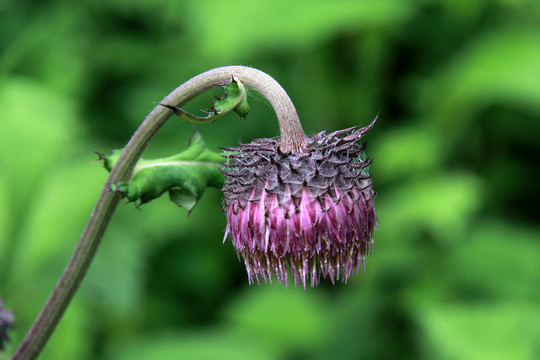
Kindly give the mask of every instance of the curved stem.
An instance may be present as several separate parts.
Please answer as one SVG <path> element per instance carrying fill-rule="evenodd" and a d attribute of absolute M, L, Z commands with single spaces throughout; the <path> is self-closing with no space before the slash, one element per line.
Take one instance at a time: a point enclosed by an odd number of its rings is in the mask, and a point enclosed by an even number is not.
<path fill-rule="evenodd" d="M 10 360 L 26 360 L 35 359 L 44 347 L 77 290 L 86 273 L 120 199 L 120 195 L 111 191 L 111 185 L 121 181 L 128 181 L 138 160 L 150 141 L 165 123 L 172 113 L 170 109 L 158 105 L 145 119 L 126 146 L 109 176 L 75 250 L 63 273 L 34 323 Z M 290 99 L 281 86 L 270 76 L 256 69 L 240 66 L 230 66 L 213 69 L 198 75 L 180 86 L 165 98 L 161 103 L 181 106 L 196 96 L 216 85 L 235 77 L 246 85 L 253 88 L 267 98 L 277 114 L 282 138 L 280 147 L 283 152 L 303 152 L 307 146 L 307 139 L 304 134 L 295 109 Z"/>
<path fill-rule="evenodd" d="M 184 85 L 192 90 L 192 95 L 186 101 L 216 85 L 225 80 L 230 80 L 233 76 L 245 85 L 252 88 L 263 95 L 270 103 L 276 113 L 278 119 L 280 130 L 280 150 L 285 153 L 291 153 L 304 152 L 307 148 L 307 138 L 304 133 L 294 105 L 286 92 L 271 76 L 257 69 L 241 66 L 227 66 L 210 70 L 193 78 L 174 91 L 171 95 L 181 91 Z M 178 106 L 178 104 L 168 102 L 164 102 L 165 104 Z"/>

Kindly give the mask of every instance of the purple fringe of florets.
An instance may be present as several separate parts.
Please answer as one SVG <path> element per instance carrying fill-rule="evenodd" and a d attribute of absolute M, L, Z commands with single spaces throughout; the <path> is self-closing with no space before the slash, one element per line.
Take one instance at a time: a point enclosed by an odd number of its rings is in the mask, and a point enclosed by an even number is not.
<path fill-rule="evenodd" d="M 246 265 L 249 283 L 262 279 L 272 281 L 272 273 L 279 282 L 287 284 L 289 270 L 296 286 L 300 281 L 305 288 L 307 282 L 316 287 L 320 280 L 320 276 L 329 277 L 332 283 L 341 278 L 344 282 L 364 264 L 365 271 L 365 255 L 372 252 L 373 236 L 377 220 L 373 199 L 375 195 L 368 172 L 369 161 L 363 154 L 364 147 L 358 145 L 358 140 L 373 126 L 374 122 L 363 128 L 355 127 L 330 133 L 322 132 L 310 137 L 308 151 L 304 153 L 286 154 L 279 152 L 279 139 L 260 139 L 232 148 L 223 148 L 227 153 L 224 173 L 225 177 L 223 207 L 228 219 L 224 240 L 230 236 L 237 252 L 242 255 Z"/>

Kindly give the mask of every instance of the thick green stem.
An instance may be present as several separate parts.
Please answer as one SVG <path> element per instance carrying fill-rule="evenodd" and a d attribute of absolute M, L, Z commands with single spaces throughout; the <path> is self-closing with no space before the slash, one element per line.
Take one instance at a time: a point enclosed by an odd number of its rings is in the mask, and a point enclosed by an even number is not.
<path fill-rule="evenodd" d="M 60 320 L 86 273 L 120 199 L 120 195 L 111 191 L 111 185 L 121 181 L 128 181 L 139 158 L 151 140 L 172 114 L 172 110 L 158 105 L 146 118 L 128 143 L 110 174 L 70 261 L 34 323 L 10 360 L 28 360 L 37 358 Z M 302 129 L 295 109 L 289 97 L 277 82 L 268 75 L 256 69 L 240 66 L 229 66 L 214 69 L 198 75 L 180 86 L 165 98 L 161 103 L 176 106 L 181 106 L 196 96 L 218 84 L 230 80 L 233 76 L 247 86 L 253 88 L 267 98 L 276 112 L 281 130 L 281 143 L 280 147 L 283 152 L 302 152 L 306 150 L 307 140 Z"/>

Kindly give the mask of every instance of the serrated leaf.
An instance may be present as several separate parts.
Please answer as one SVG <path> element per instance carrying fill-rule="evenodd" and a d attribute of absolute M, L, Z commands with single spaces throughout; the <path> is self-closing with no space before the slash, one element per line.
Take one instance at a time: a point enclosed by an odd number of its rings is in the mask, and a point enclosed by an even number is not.
<path fill-rule="evenodd" d="M 250 110 L 247 100 L 247 92 L 244 85 L 238 80 L 233 78 L 226 86 L 226 90 L 224 96 L 216 101 L 213 107 L 204 111 L 209 115 L 205 117 L 201 117 L 195 116 L 175 106 L 167 104 L 159 104 L 170 109 L 179 117 L 183 120 L 195 124 L 206 124 L 214 122 L 233 110 L 242 117 L 246 117 Z"/>
<path fill-rule="evenodd" d="M 187 149 L 180 153 L 171 157 L 152 160 L 140 159 L 134 170 L 131 181 L 117 183 L 114 190 L 119 192 L 131 202 L 139 201 L 139 205 L 146 203 L 161 196 L 164 192 L 169 192 L 170 199 L 179 206 L 187 209 L 189 214 L 207 187 L 221 188 L 224 179 L 219 169 L 223 161 L 221 155 L 208 149 L 197 131 L 193 136 Z M 105 168 L 110 171 L 118 159 L 120 151 L 115 151 L 109 156 L 102 156 Z"/>

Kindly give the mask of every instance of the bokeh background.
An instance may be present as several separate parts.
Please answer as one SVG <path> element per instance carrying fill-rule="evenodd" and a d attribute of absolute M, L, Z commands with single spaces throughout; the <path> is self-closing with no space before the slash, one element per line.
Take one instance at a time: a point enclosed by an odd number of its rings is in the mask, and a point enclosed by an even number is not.
<path fill-rule="evenodd" d="M 210 188 L 190 216 L 163 197 L 137 210 L 131 205 L 120 206 L 83 284 L 41 357 L 54 360 L 237 359 L 540 359 L 540 243 L 538 173 L 540 150 L 540 2 L 535 0 L 295 1 L 181 1 L 163 0 L 77 1 L 0 1 L 0 296 L 18 319 L 5 359 L 22 339 L 66 265 L 107 176 L 92 152 L 122 147 L 149 111 L 171 90 L 194 75 L 217 66 L 237 64 L 255 66 L 276 78 L 293 98 L 307 134 L 367 124 L 380 112 L 380 119 L 366 138 L 380 224 L 375 234 L 375 254 L 367 261 L 366 272 L 354 276 L 347 285 L 324 282 L 316 289 L 264 285 L 248 287 L 246 272 L 229 241 L 222 245 L 225 218 L 220 208 L 221 192 Z M 253 138 L 278 136 L 278 126 L 271 108 L 259 95 L 251 96 L 252 112 L 245 121 L 232 114 L 211 125 L 198 127 L 209 147 L 230 146 Z M 168 156 L 183 149 L 192 133 L 192 126 L 172 118 L 152 144 L 144 157 Z M 185 106 L 193 113 L 212 105 L 210 93 Z"/>

